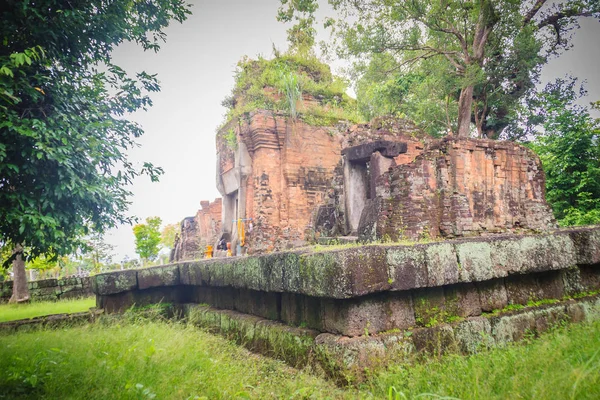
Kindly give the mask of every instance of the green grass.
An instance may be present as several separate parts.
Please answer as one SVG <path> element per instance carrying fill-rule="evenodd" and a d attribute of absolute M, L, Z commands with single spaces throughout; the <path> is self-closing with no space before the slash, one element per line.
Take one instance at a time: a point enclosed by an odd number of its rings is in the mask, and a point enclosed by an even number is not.
<path fill-rule="evenodd" d="M 436 398 L 445 397 L 467 399 L 600 399 L 600 320 L 590 324 L 580 324 L 554 330 L 537 339 L 483 352 L 469 357 L 452 355 L 408 366 L 394 366 L 374 376 L 363 388 L 392 399 L 414 398 L 420 395 L 426 398 Z"/>
<path fill-rule="evenodd" d="M 384 371 L 372 372 L 368 380 L 357 388 L 339 388 L 319 376 L 293 369 L 279 361 L 253 354 L 226 340 L 182 323 L 127 319 L 122 319 L 79 327 L 31 332 L 0 336 L 0 398 L 21 399 L 47 398 L 76 399 L 106 399 L 285 398 L 349 398 L 403 399 L 424 398 L 503 399 L 600 399 L 600 321 L 557 329 L 535 340 L 488 351 L 468 357 L 446 356 L 406 365 L 395 365 Z"/>
<path fill-rule="evenodd" d="M 31 318 L 46 315 L 66 313 L 72 313 L 86 311 L 95 306 L 95 297 L 64 300 L 53 302 L 35 302 L 24 304 L 0 304 L 0 322 Z"/>
<path fill-rule="evenodd" d="M 210 399 L 259 398 L 339 398 L 346 393 L 331 383 L 303 371 L 296 370 L 277 360 L 256 355 L 222 338 L 180 323 L 115 321 L 107 325 L 100 323 L 61 330 L 49 330 L 0 337 L 0 398 L 21 399 L 47 398 L 52 399 L 187 399 L 206 398 Z"/>

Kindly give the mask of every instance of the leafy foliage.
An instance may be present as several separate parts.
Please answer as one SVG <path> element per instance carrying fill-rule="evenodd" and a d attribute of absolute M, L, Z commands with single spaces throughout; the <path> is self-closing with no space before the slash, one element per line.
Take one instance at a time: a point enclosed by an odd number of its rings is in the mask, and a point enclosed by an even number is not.
<path fill-rule="evenodd" d="M 362 121 L 357 111 L 356 102 L 345 93 L 347 85 L 341 78 L 333 76 L 329 67 L 313 56 L 303 56 L 295 54 L 277 54 L 275 58 L 268 60 L 261 58 L 254 60 L 244 58 L 238 64 L 235 79 L 236 83 L 231 96 L 222 103 L 229 108 L 223 126 L 234 120 L 242 117 L 255 110 L 262 109 L 285 113 L 291 117 L 295 115 L 309 124 L 331 126 L 341 120 Z M 302 94 L 312 95 L 316 100 L 318 104 L 300 109 L 296 109 L 296 102 L 301 99 Z"/>
<path fill-rule="evenodd" d="M 175 223 L 173 224 L 169 224 L 164 227 L 161 232 L 161 243 L 164 247 L 169 249 L 173 249 L 177 233 L 180 231 L 180 224 Z"/>
<path fill-rule="evenodd" d="M 480 137 L 497 138 L 513 119 L 515 109 L 519 107 L 522 99 L 535 89 L 541 67 L 551 55 L 556 55 L 569 47 L 570 32 L 577 27 L 577 18 L 587 16 L 600 17 L 600 4 L 596 0 L 551 2 L 546 0 L 458 1 L 433 1 L 329 0 L 339 14 L 336 22 L 328 20 L 327 25 L 334 27 L 335 45 L 339 55 L 356 62 L 356 73 L 366 80 L 358 84 L 359 103 L 373 106 L 360 109 L 370 117 L 385 113 L 402 113 L 428 127 L 428 131 L 438 133 L 452 129 L 461 136 L 469 136 L 473 123 Z M 305 0 L 317 5 L 316 0 Z M 301 7 L 292 8 L 301 13 Z"/>
<path fill-rule="evenodd" d="M 28 257 L 50 254 L 59 255 L 72 253 L 86 242 L 81 238 L 93 230 L 100 233 L 117 224 L 132 221 L 126 214 L 130 192 L 126 188 L 137 175 L 147 174 L 155 181 L 162 171 L 148 162 L 138 169 L 127 160 L 125 152 L 136 145 L 135 140 L 144 133 L 138 125 L 123 118 L 125 114 L 149 107 L 151 103 L 148 93 L 160 90 L 155 76 L 140 71 L 133 78 L 112 62 L 111 51 L 117 45 L 125 41 L 137 42 L 146 50 L 157 51 L 165 37 L 163 30 L 173 18 L 181 23 L 190 12 L 182 0 L 163 0 L 144 2 L 88 0 L 73 2 L 46 0 L 31 2 L 6 0 L 0 10 L 0 166 L 0 242 L 25 244 L 30 250 Z"/>
<path fill-rule="evenodd" d="M 145 224 L 137 224 L 133 227 L 133 231 L 135 238 L 136 253 L 144 260 L 154 260 L 158 256 L 159 250 L 159 246 L 161 242 L 161 236 L 160 227 L 162 220 L 158 217 L 148 217 Z"/>
<path fill-rule="evenodd" d="M 577 94 L 575 80 L 558 80 L 555 83 L 548 85 L 542 93 L 530 102 L 531 106 L 530 112 L 532 121 L 530 125 L 541 119 L 542 123 L 538 125 L 537 135 L 530 145 L 540 157 L 546 174 L 547 184 L 547 200 L 551 205 L 560 224 L 564 226 L 600 223 L 600 120 L 592 118 L 587 109 L 576 104 Z"/>

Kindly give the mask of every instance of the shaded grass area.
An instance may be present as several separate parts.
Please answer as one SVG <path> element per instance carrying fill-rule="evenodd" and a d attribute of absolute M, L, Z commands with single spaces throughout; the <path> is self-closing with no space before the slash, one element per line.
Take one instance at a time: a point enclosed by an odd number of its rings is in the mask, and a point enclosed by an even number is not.
<path fill-rule="evenodd" d="M 61 330 L 50 330 L 0 337 L 0 398 L 21 399 L 47 398 L 52 399 L 155 399 L 306 398 L 339 398 L 349 393 L 334 386 L 334 384 L 303 371 L 298 371 L 277 360 L 256 355 L 224 339 L 183 323 L 152 321 L 118 321 L 108 322 L 104 322 Z"/>
<path fill-rule="evenodd" d="M 455 356 L 433 357 L 426 361 L 416 359 L 412 365 L 392 365 L 385 371 L 371 372 L 368 380 L 357 388 L 339 388 L 317 374 L 296 370 L 279 361 L 253 354 L 224 339 L 183 323 L 147 320 L 131 316 L 127 319 L 103 320 L 97 323 L 79 327 L 14 334 L 0 337 L 0 399 L 58 398 L 69 399 L 106 399 L 287 398 L 349 398 L 406 399 L 423 398 L 500 399 L 600 399 L 600 321 L 560 328 L 531 340 L 499 349 L 487 350 L 469 357 Z"/>
<path fill-rule="evenodd" d="M 543 335 L 538 339 L 530 339 L 520 343 L 487 351 L 468 357 L 452 355 L 408 366 L 395 365 L 373 377 L 364 388 L 391 399 L 415 398 L 420 395 L 425 398 L 439 398 L 438 396 L 465 399 L 600 399 L 600 320 L 592 323 L 578 324 L 557 329 Z"/>
<path fill-rule="evenodd" d="M 87 297 L 89 298 L 69 299 L 52 302 L 34 302 L 23 304 L 0 304 L 0 322 L 10 321 L 54 314 L 71 313 L 86 311 L 91 307 L 96 305 L 95 297 Z"/>

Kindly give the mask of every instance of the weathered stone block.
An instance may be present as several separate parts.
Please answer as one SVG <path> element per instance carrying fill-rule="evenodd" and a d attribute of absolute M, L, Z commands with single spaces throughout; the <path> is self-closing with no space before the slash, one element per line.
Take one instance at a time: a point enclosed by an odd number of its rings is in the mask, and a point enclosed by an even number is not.
<path fill-rule="evenodd" d="M 446 303 L 444 295 L 444 289 L 440 287 L 415 290 L 413 293 L 413 304 L 415 312 L 415 321 L 418 326 L 431 326 L 443 322 L 446 315 Z"/>
<path fill-rule="evenodd" d="M 492 264 L 493 276 L 496 278 L 506 277 L 510 274 L 519 273 L 522 268 L 522 259 L 520 238 L 503 238 L 496 240 L 489 240 L 491 263 Z"/>
<path fill-rule="evenodd" d="M 182 313 L 189 323 L 196 325 L 200 325 L 203 318 L 203 314 L 209 310 L 209 306 L 205 305 L 188 303 L 182 305 Z"/>
<path fill-rule="evenodd" d="M 508 303 L 508 296 L 503 278 L 487 281 L 474 283 L 479 293 L 479 299 L 482 311 L 489 312 L 503 309 Z"/>
<path fill-rule="evenodd" d="M 523 312 L 512 315 L 507 315 L 490 318 L 490 321 L 492 329 L 492 334 L 496 341 L 499 345 L 510 342 L 522 340 L 526 335 L 535 333 L 536 324 L 534 316 L 532 312 Z"/>
<path fill-rule="evenodd" d="M 422 328 L 414 330 L 411 337 L 414 345 L 417 351 L 423 351 L 432 354 L 439 355 L 458 350 L 457 349 L 457 344 L 452 327 L 446 324 L 442 324 L 429 328 Z"/>
<path fill-rule="evenodd" d="M 454 335 L 458 346 L 461 351 L 466 354 L 472 354 L 484 349 L 492 347 L 494 341 L 491 334 L 491 325 L 489 319 L 482 317 L 472 317 L 458 324 L 454 329 Z"/>
<path fill-rule="evenodd" d="M 466 282 L 485 281 L 494 278 L 494 270 L 491 257 L 491 246 L 485 242 L 470 242 L 456 243 L 456 252 L 458 256 L 459 266 L 458 264 L 459 277 L 461 282 Z"/>
<path fill-rule="evenodd" d="M 537 277 L 540 293 L 540 299 L 561 299 L 565 294 L 565 290 L 563 276 L 562 271 L 548 271 L 542 273 L 536 274 L 536 279 Z"/>
<path fill-rule="evenodd" d="M 284 272 L 288 258 L 286 253 L 274 253 L 264 257 L 262 261 L 263 276 L 266 280 L 266 287 L 268 291 L 277 292 L 284 292 Z"/>
<path fill-rule="evenodd" d="M 192 261 L 178 264 L 180 277 L 180 283 L 184 285 L 199 286 L 206 285 L 207 283 L 202 274 L 201 262 L 195 261 L 197 262 Z"/>
<path fill-rule="evenodd" d="M 600 264 L 600 230 L 597 229 L 581 228 L 572 230 L 568 233 L 574 244 L 576 250 L 577 260 L 577 264 L 582 265 Z"/>
<path fill-rule="evenodd" d="M 369 298 L 344 300 L 325 299 L 322 301 L 323 323 L 324 327 L 327 332 L 337 333 L 348 336 L 358 336 L 367 334 L 380 332 L 386 330 L 386 310 L 382 296 L 369 296 Z"/>
<path fill-rule="evenodd" d="M 291 325 L 306 327 L 319 330 L 324 330 L 322 315 L 321 299 L 315 297 L 295 294 L 283 293 L 281 295 L 281 320 Z"/>
<path fill-rule="evenodd" d="M 160 287 L 155 287 L 143 290 L 139 290 L 132 292 L 135 306 L 143 306 L 162 303 L 170 303 L 179 304 L 187 302 L 188 298 L 190 297 L 186 287 L 182 286 L 164 286 Z"/>
<path fill-rule="evenodd" d="M 574 245 L 571 239 L 567 235 L 554 233 L 553 235 L 533 236 L 529 236 L 525 237 L 520 240 L 521 253 L 519 259 L 522 263 L 521 272 L 534 272 L 539 271 L 554 270 L 568 267 L 576 264 L 577 260 L 577 253 Z"/>
<path fill-rule="evenodd" d="M 179 268 L 178 265 L 165 265 L 167 266 L 152 267 L 138 270 L 137 276 L 139 289 L 145 289 L 154 287 L 173 286 L 180 284 Z"/>
<path fill-rule="evenodd" d="M 585 290 L 580 273 L 580 269 L 577 265 L 572 267 L 561 271 L 563 282 L 564 290 L 566 295 L 571 296 L 578 293 L 582 292 Z"/>
<path fill-rule="evenodd" d="M 580 269 L 581 285 L 584 291 L 594 291 L 600 289 L 600 264 L 589 266 L 581 266 Z"/>
<path fill-rule="evenodd" d="M 529 274 L 530 275 L 516 275 L 505 278 L 505 285 L 507 292 L 508 300 L 510 304 L 517 304 L 526 305 L 530 301 L 539 299 L 542 297 L 537 278 L 533 275 Z"/>
<path fill-rule="evenodd" d="M 386 265 L 386 251 L 384 247 L 378 246 L 366 246 L 361 248 L 350 249 L 337 254 L 338 263 L 343 269 L 349 272 L 352 290 L 352 296 L 361 296 L 367 294 L 383 291 L 391 288 L 390 279 Z"/>
<path fill-rule="evenodd" d="M 99 274 L 94 277 L 94 292 L 99 295 L 108 295 L 133 290 L 137 288 L 137 270 L 127 270 L 125 271 L 121 271 L 102 274 Z"/>
<path fill-rule="evenodd" d="M 263 271 L 263 266 L 259 257 L 245 257 L 240 259 L 236 260 L 237 268 L 243 268 L 244 273 L 244 277 L 245 287 L 249 289 L 256 290 L 267 290 L 268 286 L 268 280 L 265 280 L 265 275 Z"/>
<path fill-rule="evenodd" d="M 534 318 L 535 322 L 535 330 L 536 334 L 538 334 L 547 331 L 547 330 L 560 325 L 568 320 L 569 318 L 566 312 L 564 304 L 559 306 L 547 306 L 541 309 L 537 309 L 533 311 Z"/>
<path fill-rule="evenodd" d="M 235 297 L 238 291 L 236 289 L 229 287 L 219 287 L 213 289 L 213 296 L 212 303 L 209 303 L 211 306 L 222 309 L 226 309 L 233 310 L 235 302 Z"/>
<path fill-rule="evenodd" d="M 388 275 L 391 282 L 391 290 L 409 290 L 415 288 L 420 288 L 428 286 L 428 273 L 425 249 L 423 246 L 404 246 L 400 247 L 392 247 L 387 249 L 386 260 L 389 270 Z"/>
<path fill-rule="evenodd" d="M 351 297 L 353 292 L 352 287 L 351 272 L 339 262 L 339 253 L 343 251 L 333 251 L 329 252 L 306 254 L 300 255 L 298 268 L 299 272 L 300 293 L 318 297 L 345 298 Z"/>
<path fill-rule="evenodd" d="M 292 293 L 282 293 L 281 298 L 281 320 L 287 324 L 297 326 L 301 324 L 302 320 L 302 314 L 303 304 L 301 295 L 296 294 Z"/>
<path fill-rule="evenodd" d="M 282 286 L 284 292 L 300 293 L 301 289 L 300 269 L 299 268 L 301 255 L 298 253 L 282 253 L 282 269 L 283 267 L 282 276 Z"/>
<path fill-rule="evenodd" d="M 570 322 L 582 322 L 586 320 L 586 312 L 585 308 L 582 304 L 578 303 L 572 300 L 565 306 L 565 311 L 567 315 Z"/>
<path fill-rule="evenodd" d="M 468 283 L 466 284 L 461 284 L 444 287 L 445 304 L 448 317 L 456 316 L 463 317 L 468 317 L 481 315 L 482 311 L 478 290 L 473 283 Z"/>
<path fill-rule="evenodd" d="M 425 247 L 425 257 L 427 266 L 428 282 L 428 286 L 433 287 L 456 283 L 459 281 L 459 268 L 457 260 L 457 256 L 454 245 L 450 243 L 434 243 Z"/>
<path fill-rule="evenodd" d="M 281 320 L 281 300 L 280 302 L 281 294 L 279 293 L 273 293 L 260 291 L 256 291 L 251 295 L 254 300 L 255 304 L 253 308 L 253 314 L 265 318 L 272 320 Z"/>
<path fill-rule="evenodd" d="M 386 296 L 384 307 L 386 318 L 385 330 L 399 329 L 402 330 L 415 326 L 415 315 L 412 298 L 409 292 L 399 292 L 397 293 L 392 293 Z"/>
<path fill-rule="evenodd" d="M 35 281 L 30 283 L 34 283 L 36 288 L 43 288 L 54 287 L 58 286 L 58 282 L 57 279 L 44 279 L 46 280 Z"/>
<path fill-rule="evenodd" d="M 125 311 L 135 304 L 134 294 L 130 290 L 125 292 L 119 292 L 111 294 L 103 295 L 98 295 L 97 300 L 97 307 L 104 309 L 106 313 L 117 313 Z"/>

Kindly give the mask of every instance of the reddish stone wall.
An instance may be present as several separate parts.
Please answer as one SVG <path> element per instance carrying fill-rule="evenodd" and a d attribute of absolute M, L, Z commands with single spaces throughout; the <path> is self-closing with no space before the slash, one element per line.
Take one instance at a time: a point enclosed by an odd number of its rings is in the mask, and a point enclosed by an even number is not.
<path fill-rule="evenodd" d="M 299 120 L 291 121 L 282 116 L 273 116 L 268 113 L 255 113 L 241 128 L 240 138 L 246 146 L 252 160 L 250 178 L 246 180 L 246 218 L 252 218 L 253 231 L 247 234 L 248 252 L 272 251 L 290 246 L 302 244 L 306 238 L 306 231 L 310 229 L 314 211 L 323 202 L 334 177 L 334 170 L 341 157 L 341 146 L 339 137 L 331 134 L 324 128 L 310 126 Z"/>
<path fill-rule="evenodd" d="M 545 179 L 539 159 L 531 150 L 512 142 L 502 142 L 490 140 L 462 139 L 447 137 L 441 140 L 430 143 L 427 149 L 411 163 L 396 166 L 379 178 L 377 187 L 378 205 L 376 233 L 378 237 L 402 238 L 443 237 L 465 236 L 490 232 L 517 231 L 521 229 L 542 230 L 556 226 L 550 209 L 545 201 Z"/>
<path fill-rule="evenodd" d="M 221 233 L 221 222 L 222 200 L 219 198 L 212 202 L 206 201 L 201 201 L 201 208 L 197 213 L 195 217 L 189 217 L 182 220 L 180 233 L 176 238 L 174 248 L 171 254 L 170 260 L 175 261 L 190 260 L 203 258 L 203 254 L 207 245 L 216 245 Z"/>

